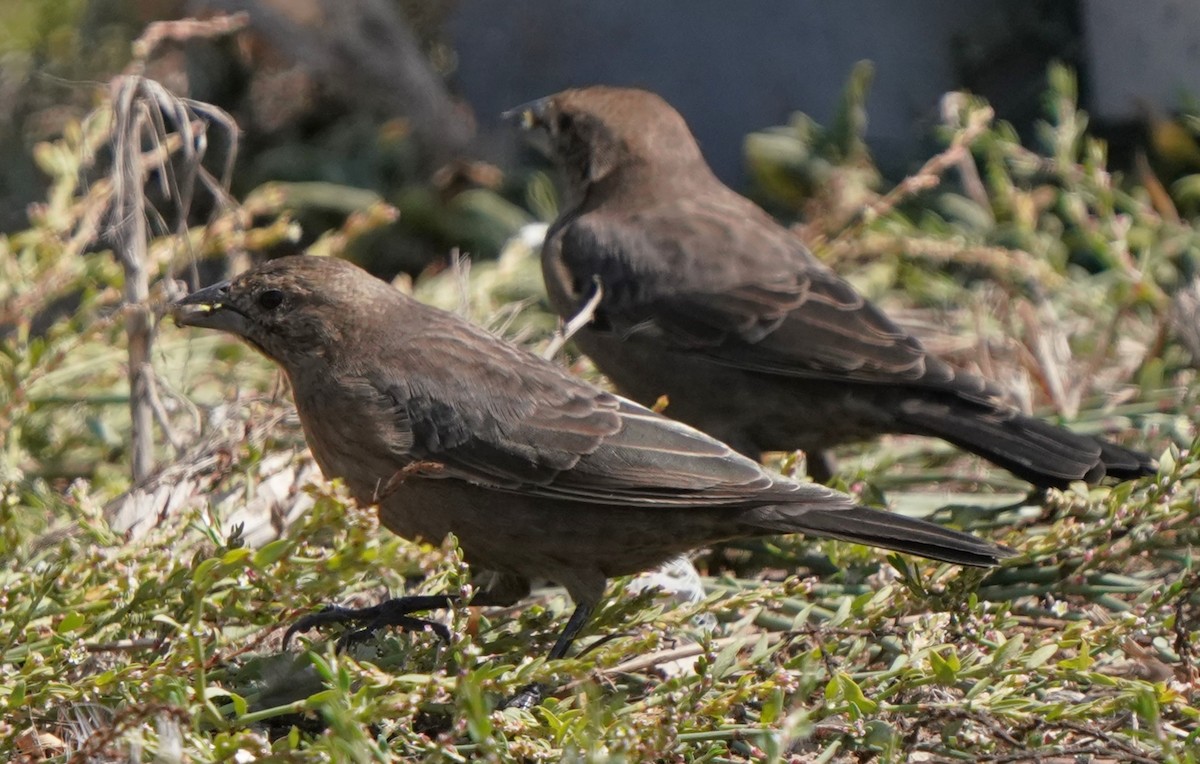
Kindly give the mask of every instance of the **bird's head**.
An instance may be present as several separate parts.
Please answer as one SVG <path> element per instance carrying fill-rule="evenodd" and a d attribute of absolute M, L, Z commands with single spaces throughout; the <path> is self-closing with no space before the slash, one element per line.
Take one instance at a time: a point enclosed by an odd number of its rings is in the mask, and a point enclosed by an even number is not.
<path fill-rule="evenodd" d="M 509 110 L 504 116 L 516 118 L 524 129 L 546 133 L 553 156 L 563 166 L 574 189 L 580 191 L 619 172 L 647 169 L 672 175 L 684 172 L 708 171 L 694 138 L 680 114 L 658 95 L 644 90 L 603 86 L 593 86 L 564 91 Z"/>
<path fill-rule="evenodd" d="M 403 298 L 399 292 L 351 263 L 333 258 L 309 256 L 292 256 L 277 259 L 245 272 L 233 279 L 196 291 L 173 304 L 170 311 L 178 325 L 217 329 L 234 334 L 255 347 L 290 372 L 299 370 L 306 362 L 334 355 L 347 341 L 346 332 L 354 326 L 370 325 L 371 314 L 383 312 Z"/>

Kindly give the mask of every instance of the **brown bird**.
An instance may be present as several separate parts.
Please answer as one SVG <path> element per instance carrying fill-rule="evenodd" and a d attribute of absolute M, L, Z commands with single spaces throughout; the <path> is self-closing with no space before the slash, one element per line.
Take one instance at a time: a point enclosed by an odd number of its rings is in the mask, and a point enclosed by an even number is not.
<path fill-rule="evenodd" d="M 467 561 L 491 583 L 472 604 L 510 604 L 528 593 L 531 578 L 547 578 L 564 586 L 577 606 L 549 655 L 562 658 L 600 599 L 608 578 L 644 571 L 688 550 L 725 539 L 794 532 L 853 541 L 965 565 L 993 566 L 1007 551 L 971 535 L 919 520 L 854 505 L 853 499 L 824 487 L 775 475 L 713 438 L 603 390 L 444 311 L 420 304 L 355 266 L 336 259 L 300 256 L 276 259 L 226 282 L 197 291 L 176 303 L 172 311 L 178 324 L 231 331 L 275 361 L 287 374 L 308 443 L 325 476 L 342 479 L 358 501 L 378 504 L 382 524 L 404 538 L 437 541 L 454 532 Z M 333 609 L 300 621 L 289 632 L 327 621 L 368 622 L 362 634 L 385 624 L 416 625 L 409 613 L 447 604 L 447 597 L 408 597 L 363 610 Z"/>
<path fill-rule="evenodd" d="M 1150 456 L 1022 415 L 985 379 L 949 367 L 810 254 L 798 238 L 755 204 L 726 187 L 712 174 L 682 116 L 656 94 L 634 89 L 591 87 L 565 91 L 517 109 L 525 127 L 544 130 L 566 175 L 569 199 L 548 233 L 541 261 L 551 304 L 564 319 L 577 316 L 586 304 L 595 312 L 573 339 L 624 394 L 647 406 L 667 395 L 669 415 L 703 430 L 757 461 L 763 451 L 805 449 L 814 476 L 824 481 L 830 472 L 823 450 L 890 432 L 936 436 L 985 458 L 1040 487 L 1062 487 L 1074 480 L 1129 479 L 1154 472 Z"/>

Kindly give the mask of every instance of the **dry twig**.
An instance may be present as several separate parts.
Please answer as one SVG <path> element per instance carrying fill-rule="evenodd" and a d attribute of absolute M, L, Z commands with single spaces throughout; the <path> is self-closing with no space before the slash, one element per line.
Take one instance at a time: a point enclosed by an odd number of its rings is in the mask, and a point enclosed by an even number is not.
<path fill-rule="evenodd" d="M 135 485 L 150 476 L 153 465 L 153 427 L 155 416 L 154 376 L 150 366 L 153 326 L 150 304 L 150 222 L 153 216 L 166 229 L 162 214 L 148 202 L 145 192 L 146 181 L 157 182 L 161 194 L 173 204 L 174 234 L 185 244 L 189 213 L 198 183 L 217 200 L 217 210 L 227 203 L 238 129 L 230 116 L 215 106 L 175 96 L 155 81 L 136 75 L 121 75 L 111 85 L 113 120 L 111 139 L 114 161 L 108 217 L 117 257 L 125 272 L 126 332 L 128 338 L 131 420 L 132 478 Z M 230 148 L 219 178 L 202 166 L 209 148 L 208 128 L 217 126 Z M 173 445 L 179 442 L 169 431 L 165 416 L 157 418 Z"/>

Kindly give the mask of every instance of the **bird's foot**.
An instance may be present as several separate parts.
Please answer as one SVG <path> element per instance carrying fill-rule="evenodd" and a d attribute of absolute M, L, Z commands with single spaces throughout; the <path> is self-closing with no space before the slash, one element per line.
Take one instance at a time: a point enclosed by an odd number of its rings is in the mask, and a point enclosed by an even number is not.
<path fill-rule="evenodd" d="M 342 650 L 370 637 L 378 630 L 386 626 L 395 626 L 408 630 L 430 630 L 445 642 L 449 642 L 450 632 L 444 625 L 418 618 L 411 617 L 411 613 L 452 606 L 455 598 L 448 595 L 409 596 L 390 599 L 373 606 L 362 608 L 351 608 L 335 605 L 330 605 L 319 611 L 300 618 L 288 628 L 283 637 L 282 649 L 286 650 L 294 634 L 329 624 L 352 624 L 361 626 L 344 634 L 338 641 L 338 649 Z"/>
<path fill-rule="evenodd" d="M 523 710 L 528 710 L 540 704 L 544 697 L 547 688 L 542 684 L 534 682 L 521 687 L 515 695 L 507 699 L 502 703 L 501 708 L 515 708 Z"/>

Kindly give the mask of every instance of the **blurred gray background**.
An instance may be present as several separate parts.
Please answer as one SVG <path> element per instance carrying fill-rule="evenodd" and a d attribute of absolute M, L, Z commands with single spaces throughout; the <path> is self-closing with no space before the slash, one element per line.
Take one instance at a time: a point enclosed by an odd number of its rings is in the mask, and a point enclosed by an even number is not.
<path fill-rule="evenodd" d="M 1035 0 L 909 0 L 899 3 L 872 1 L 761 0 L 737 4 L 721 0 L 668 0 L 651 4 L 634 0 L 475 0 L 458 4 L 448 18 L 447 38 L 458 59 L 453 81 L 475 109 L 485 134 L 505 108 L 572 86 L 598 83 L 638 85 L 661 93 L 689 120 L 715 170 L 730 183 L 740 181 L 743 136 L 767 125 L 783 124 L 793 111 L 803 111 L 825 124 L 855 62 L 867 58 L 875 63 L 875 81 L 868 107 L 870 143 L 885 172 L 903 172 L 928 152 L 921 150 L 936 119 L 938 98 L 947 91 L 964 87 L 987 97 L 1001 116 L 1025 131 L 1040 114 L 1046 68 L 1052 59 L 1066 62 L 1080 71 L 1084 107 L 1107 121 L 1135 120 L 1141 99 L 1166 111 L 1176 105 L 1183 92 L 1200 90 L 1200 2 L 1181 0 L 1081 0 L 1077 2 L 1039 2 Z"/>

